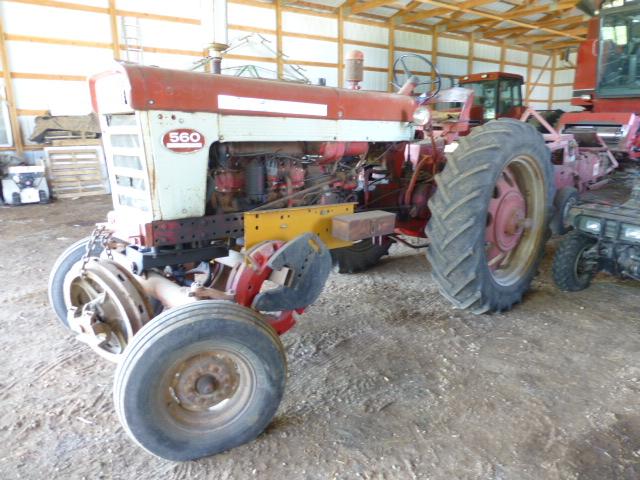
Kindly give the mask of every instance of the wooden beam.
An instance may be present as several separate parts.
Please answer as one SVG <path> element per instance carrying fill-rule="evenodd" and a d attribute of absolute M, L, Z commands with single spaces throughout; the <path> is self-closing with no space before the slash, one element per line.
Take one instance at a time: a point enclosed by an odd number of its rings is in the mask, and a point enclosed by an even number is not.
<path fill-rule="evenodd" d="M 19 79 L 40 80 L 49 80 L 72 81 L 85 82 L 87 79 L 87 77 L 83 75 L 54 74 L 42 73 L 29 73 L 11 72 L 11 78 Z"/>
<path fill-rule="evenodd" d="M 40 116 L 49 115 L 51 111 L 43 109 L 39 110 L 35 109 L 17 109 L 17 115 L 22 116 Z"/>
<path fill-rule="evenodd" d="M 388 5 L 395 3 L 396 0 L 368 0 L 363 3 L 357 3 L 352 6 L 345 6 L 343 9 L 343 14 L 347 16 L 349 15 L 362 13 L 375 8 Z"/>
<path fill-rule="evenodd" d="M 450 10 L 446 8 L 433 8 L 435 9 L 423 10 L 414 13 L 401 15 L 393 18 L 394 25 L 399 25 L 408 23 L 412 23 L 426 19 L 440 16 L 445 14 L 449 12 Z"/>
<path fill-rule="evenodd" d="M 509 39 L 512 43 L 534 44 L 556 39 L 558 38 L 557 35 L 549 34 L 545 35 L 523 35 Z M 578 35 L 582 35 L 587 33 L 588 29 L 585 27 L 581 27 L 577 29 L 566 30 L 566 33 Z"/>
<path fill-rule="evenodd" d="M 515 9 L 502 13 L 466 9 L 462 9 L 467 13 L 471 13 L 484 18 L 475 19 L 461 22 L 451 23 L 447 23 L 439 28 L 449 30 L 456 30 L 494 21 L 502 22 L 513 19 L 550 11 L 552 12 L 559 11 L 575 7 L 577 1 L 573 0 L 565 0 L 558 2 L 553 2 L 549 4 L 531 6 L 521 9 Z M 423 0 L 431 4 L 431 0 Z"/>
<path fill-rule="evenodd" d="M 583 24 L 587 21 L 583 15 L 576 15 L 578 16 L 566 17 L 547 21 L 543 19 L 538 21 L 532 25 L 548 27 L 553 27 L 562 26 L 567 27 L 579 24 Z M 484 38 L 492 38 L 501 36 L 525 33 L 531 29 L 529 29 L 522 27 L 508 27 L 510 28 L 496 29 L 486 29 L 479 30 Z"/>
<path fill-rule="evenodd" d="M 109 0 L 108 5 L 110 24 L 111 34 L 112 48 L 114 59 L 118 60 L 121 58 L 120 47 L 120 40 L 117 22 L 116 5 L 116 0 Z"/>
<path fill-rule="evenodd" d="M 531 82 L 532 78 L 533 68 L 533 53 L 531 48 L 528 49 L 527 73 L 527 77 L 525 89 L 525 102 L 527 106 L 530 101 L 530 93 L 529 86 Z"/>
<path fill-rule="evenodd" d="M 412 14 L 408 14 L 397 17 L 395 21 L 396 24 L 407 23 L 411 23 L 428 18 L 440 16 L 451 13 L 452 9 L 447 7 L 441 7 L 417 12 Z M 462 9 L 475 7 L 493 3 L 495 3 L 495 0 L 468 0 L 460 4 L 456 4 L 456 7 L 460 9 L 459 12 L 462 12 Z M 423 3 L 429 3 L 424 0 L 419 0 Z"/>
<path fill-rule="evenodd" d="M 388 61 L 387 84 L 387 91 L 391 92 L 394 90 L 392 84 L 394 77 L 394 68 L 393 66 L 395 62 L 395 32 L 393 23 L 389 21 L 388 28 Z"/>
<path fill-rule="evenodd" d="M 109 14 L 109 7 L 98 7 L 76 3 L 65 2 L 56 0 L 4 0 L 16 3 L 30 4 L 45 7 L 58 8 L 95 13 Z M 169 16 L 145 12 L 122 10 L 116 10 L 116 15 L 123 16 L 134 17 L 152 20 L 200 25 L 200 20 L 193 18 Z"/>
<path fill-rule="evenodd" d="M 529 85 L 528 93 L 527 94 L 527 98 L 530 98 L 532 93 L 536 86 L 540 85 L 540 80 L 545 71 L 548 70 L 548 67 L 551 60 L 552 56 L 549 56 L 548 58 L 537 77 L 536 81 Z M 531 55 L 531 59 L 533 58 Z"/>
<path fill-rule="evenodd" d="M 565 48 L 578 46 L 582 44 L 582 42 L 576 41 L 566 41 L 562 42 L 553 42 L 540 45 L 542 49 L 546 50 L 563 49 Z"/>
<path fill-rule="evenodd" d="M 469 75 L 473 73 L 474 49 L 475 51 L 474 44 L 474 40 L 473 35 L 469 34 L 468 36 L 467 34 L 469 49 L 467 63 L 467 74 Z"/>
<path fill-rule="evenodd" d="M 5 40 L 9 41 L 13 41 L 48 44 L 63 45 L 79 47 L 100 48 L 112 48 L 112 44 L 104 42 L 97 42 L 81 40 L 69 39 L 54 38 L 13 34 L 5 34 Z"/>
<path fill-rule="evenodd" d="M 418 7 L 422 5 L 422 2 L 415 0 L 413 0 L 403 8 L 391 16 L 390 19 L 394 24 L 395 25 L 394 19 L 396 19 L 414 10 Z"/>
<path fill-rule="evenodd" d="M 438 49 L 439 33 L 435 30 L 432 35 L 431 61 L 433 65 L 437 65 Z M 432 80 L 435 80 L 436 73 L 432 72 L 431 76 Z"/>
<path fill-rule="evenodd" d="M 18 117 L 10 65 L 5 39 L 4 26 L 4 16 L 0 14 L 0 53 L 4 85 L 11 129 L 12 130 L 13 144 L 17 155 L 21 155 L 24 149 L 21 130 Z"/>
<path fill-rule="evenodd" d="M 343 8 L 341 7 L 338 11 L 338 52 L 338 86 L 342 88 L 344 85 L 344 17 Z"/>
<path fill-rule="evenodd" d="M 552 52 L 552 62 L 550 78 L 550 83 L 548 99 L 548 110 L 552 110 L 553 106 L 554 91 L 555 87 L 554 87 L 557 65 L 557 52 Z"/>
<path fill-rule="evenodd" d="M 43 37 L 25 35 L 5 34 L 6 41 L 19 41 L 23 42 L 36 43 L 60 45 L 65 45 L 77 47 L 112 49 L 112 44 L 103 42 L 95 42 L 71 39 L 67 39 Z M 147 45 L 142 45 L 142 48 L 146 51 L 154 53 L 160 53 L 193 56 L 201 56 L 203 52 L 195 50 L 188 50 L 159 47 L 155 47 Z M 267 30 L 265 33 L 275 34 L 275 30 Z M 119 47 L 122 49 L 126 46 L 120 43 Z M 324 37 L 321 39 L 330 39 L 330 37 Z M 291 36 L 298 35 L 292 32 Z"/>
<path fill-rule="evenodd" d="M 538 29 L 564 37 L 573 38 L 577 40 L 584 40 L 584 37 L 564 33 L 564 32 L 545 27 L 539 27 L 535 25 L 511 18 L 508 18 L 508 13 L 500 15 L 495 13 L 491 13 L 487 12 L 445 3 L 440 0 L 421 0 L 432 5 L 456 11 L 462 11 L 492 20 L 504 21 L 533 30 Z M 565 2 L 554 4 L 544 5 L 545 9 L 554 8 L 558 9 L 567 7 L 569 4 L 574 5 L 576 4 L 576 0 L 572 0 L 569 2 Z M 462 22 L 456 25 L 465 25 L 482 23 L 481 19 L 468 22 Z"/>
<path fill-rule="evenodd" d="M 282 79 L 284 73 L 283 52 L 282 19 L 282 0 L 275 0 L 276 18 L 276 54 L 277 76 L 278 79 Z"/>

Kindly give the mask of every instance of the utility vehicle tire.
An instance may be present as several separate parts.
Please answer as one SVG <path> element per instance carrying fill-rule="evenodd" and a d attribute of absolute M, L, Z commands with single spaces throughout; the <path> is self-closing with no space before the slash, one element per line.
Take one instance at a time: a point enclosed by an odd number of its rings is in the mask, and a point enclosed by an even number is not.
<path fill-rule="evenodd" d="M 571 225 L 566 223 L 569 211 L 578 201 L 579 197 L 578 191 L 573 187 L 566 187 L 557 191 L 554 200 L 554 215 L 551 222 L 551 230 L 554 235 L 564 235 L 572 229 Z"/>
<path fill-rule="evenodd" d="M 370 239 L 366 239 L 356 243 L 351 246 L 331 250 L 331 253 L 334 265 L 339 273 L 354 273 L 366 270 L 378 264 L 381 258 L 388 254 L 390 246 L 393 242 L 387 237 L 383 237 L 381 244 L 375 243 Z"/>
<path fill-rule="evenodd" d="M 61 324 L 67 329 L 69 329 L 67 321 L 67 309 L 64 297 L 64 283 L 65 277 L 75 263 L 81 260 L 85 253 L 86 247 L 90 240 L 89 236 L 74 243 L 65 250 L 57 259 L 53 266 L 49 277 L 48 292 L 49 302 Z M 104 248 L 101 244 L 96 243 L 92 249 L 91 256 L 99 256 Z"/>
<path fill-rule="evenodd" d="M 253 440 L 267 427 L 277 410 L 284 391 L 286 372 L 286 357 L 281 341 L 273 328 L 256 311 L 227 301 L 205 300 L 167 310 L 143 327 L 128 346 L 115 374 L 114 387 L 114 402 L 119 419 L 128 435 L 146 451 L 168 460 L 185 461 L 219 453 Z"/>
<path fill-rule="evenodd" d="M 574 232 L 565 238 L 561 243 L 554 257 L 552 267 L 552 271 L 554 282 L 560 290 L 572 292 L 580 291 L 585 289 L 590 285 L 591 281 L 595 274 L 594 269 L 586 267 L 582 261 L 584 252 L 593 246 L 596 242 L 595 240 L 578 232 Z"/>
<path fill-rule="evenodd" d="M 441 292 L 456 308 L 468 309 L 477 314 L 496 311 L 505 311 L 521 301 L 537 271 L 548 237 L 554 192 L 553 173 L 549 150 L 540 134 L 531 125 L 511 119 L 501 119 L 473 129 L 470 135 L 462 138 L 457 149 L 447 156 L 447 162 L 442 172 L 436 175 L 437 190 L 429 202 L 431 218 L 425 230 L 431 241 L 427 256 L 432 268 L 432 275 Z"/>

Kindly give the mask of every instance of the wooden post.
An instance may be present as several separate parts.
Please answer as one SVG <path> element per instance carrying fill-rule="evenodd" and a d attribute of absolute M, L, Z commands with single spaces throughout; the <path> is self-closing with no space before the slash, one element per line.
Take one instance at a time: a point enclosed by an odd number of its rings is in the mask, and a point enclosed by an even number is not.
<path fill-rule="evenodd" d="M 504 73 L 506 61 L 506 55 L 507 49 L 505 41 L 502 41 L 500 45 L 501 45 L 500 58 L 500 71 Z"/>
<path fill-rule="evenodd" d="M 212 66 L 210 61 L 207 61 L 204 65 L 204 72 L 207 73 L 212 73 Z M 203 59 L 205 59 L 209 57 L 209 50 L 208 48 L 204 48 L 202 53 Z"/>
<path fill-rule="evenodd" d="M 528 51 L 527 72 L 526 91 L 525 102 L 528 104 L 530 101 L 530 97 L 531 91 L 529 87 L 531 85 L 532 81 L 533 56 L 532 48 L 529 48 Z"/>
<path fill-rule="evenodd" d="M 338 10 L 337 26 L 338 28 L 338 41 L 337 45 L 338 51 L 338 87 L 342 88 L 344 85 L 344 16 L 343 5 Z"/>
<path fill-rule="evenodd" d="M 548 110 L 552 110 L 554 101 L 555 91 L 555 81 L 557 66 L 557 51 L 553 50 L 552 53 L 552 64 L 550 77 L 550 81 L 548 101 Z"/>
<path fill-rule="evenodd" d="M 469 49 L 468 53 L 467 68 L 467 74 L 472 74 L 473 72 L 474 50 L 474 37 L 472 33 L 471 32 L 468 36 Z"/>
<path fill-rule="evenodd" d="M 431 61 L 433 65 L 437 65 L 438 47 L 438 32 L 435 28 L 432 31 L 432 42 L 431 57 Z M 432 80 L 434 80 L 436 75 L 436 71 L 432 71 L 431 76 Z"/>
<path fill-rule="evenodd" d="M 3 77 L 10 122 L 15 150 L 17 155 L 21 155 L 24 150 L 22 135 L 18 118 L 13 87 L 9 58 L 5 41 L 4 24 L 4 17 L 0 14 L 0 52 Z"/>
<path fill-rule="evenodd" d="M 550 62 L 552 57 L 550 56 L 545 63 L 535 81 L 529 85 L 529 89 L 527 94 L 527 98 L 531 97 L 532 92 L 536 86 L 540 84 L 540 80 L 545 71 L 548 69 L 549 62 Z"/>
<path fill-rule="evenodd" d="M 394 91 L 394 87 L 392 83 L 394 78 L 395 48 L 395 28 L 393 23 L 389 22 L 388 27 L 388 75 L 387 91 L 392 92 Z"/>
<path fill-rule="evenodd" d="M 121 58 L 120 47 L 120 41 L 117 22 L 116 5 L 116 0 L 109 0 L 108 5 L 108 10 L 110 21 L 111 32 L 112 48 L 114 57 L 117 61 Z"/>
<path fill-rule="evenodd" d="M 282 79 L 284 74 L 283 51 L 282 18 L 282 0 L 275 0 L 276 14 L 276 48 L 277 56 L 276 60 L 277 68 L 277 78 Z"/>

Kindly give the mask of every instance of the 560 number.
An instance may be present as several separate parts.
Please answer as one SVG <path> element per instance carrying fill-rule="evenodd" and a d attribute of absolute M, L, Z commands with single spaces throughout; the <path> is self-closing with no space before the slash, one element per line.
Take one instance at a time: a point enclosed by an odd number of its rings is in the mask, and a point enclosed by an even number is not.
<path fill-rule="evenodd" d="M 185 153 L 197 151 L 203 148 L 205 143 L 203 134 L 195 130 L 183 128 L 185 129 L 177 129 L 167 132 L 163 137 L 163 145 L 169 150 L 180 153 Z"/>

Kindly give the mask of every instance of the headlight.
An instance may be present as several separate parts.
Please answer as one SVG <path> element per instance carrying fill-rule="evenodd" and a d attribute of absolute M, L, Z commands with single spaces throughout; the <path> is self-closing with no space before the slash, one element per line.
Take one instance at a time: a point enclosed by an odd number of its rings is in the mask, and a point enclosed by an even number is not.
<path fill-rule="evenodd" d="M 636 242 L 640 242 L 640 226 L 631 225 L 627 225 L 623 224 L 622 229 L 621 236 L 623 240 L 633 241 Z"/>
<path fill-rule="evenodd" d="M 495 113 L 495 109 L 487 109 L 486 108 L 484 117 L 487 119 L 495 119 L 496 115 Z"/>
<path fill-rule="evenodd" d="M 423 106 L 416 109 L 413 115 L 413 123 L 419 126 L 424 126 L 428 124 L 431 118 L 431 114 L 428 107 Z"/>
<path fill-rule="evenodd" d="M 599 234 L 602 229 L 602 223 L 600 219 L 587 217 L 581 217 L 579 224 L 579 229 L 586 232 L 594 234 Z"/>

